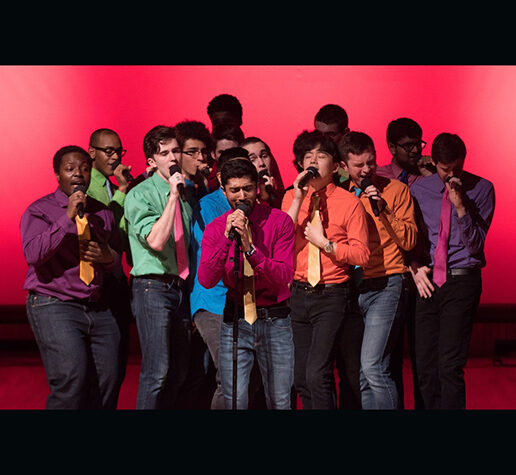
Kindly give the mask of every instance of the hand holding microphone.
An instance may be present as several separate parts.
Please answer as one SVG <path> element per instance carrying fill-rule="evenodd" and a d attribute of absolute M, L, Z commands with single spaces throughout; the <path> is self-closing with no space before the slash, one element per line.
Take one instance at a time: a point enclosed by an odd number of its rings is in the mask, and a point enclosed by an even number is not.
<path fill-rule="evenodd" d="M 73 190 L 71 195 L 69 196 L 69 200 L 68 205 L 67 214 L 71 219 L 75 219 L 76 214 L 81 218 L 85 217 L 84 216 L 84 209 L 86 201 L 86 188 L 82 185 L 77 185 Z"/>
<path fill-rule="evenodd" d="M 375 188 L 376 192 L 373 196 L 369 196 L 369 200 L 371 205 L 371 207 L 375 216 L 378 217 L 380 213 L 379 205 L 379 201 L 383 201 L 379 193 Z M 374 187 L 371 177 L 366 177 L 361 181 L 360 189 L 364 192 L 368 187 L 372 186 Z M 375 198 L 378 197 L 378 199 Z"/>
<path fill-rule="evenodd" d="M 305 187 L 311 179 L 316 178 L 320 176 L 318 171 L 317 168 L 313 167 L 314 166 L 309 166 L 305 171 L 306 173 L 300 180 L 298 183 L 298 188 L 301 189 Z"/>
<path fill-rule="evenodd" d="M 185 187 L 183 182 L 179 182 L 176 184 L 177 190 L 182 200 L 185 201 L 186 199 Z M 182 180 L 182 176 L 180 167 L 176 164 L 170 166 L 169 171 L 170 176 L 169 179 L 169 184 L 170 182 L 170 178 L 171 178 L 177 173 L 181 174 L 181 178 Z"/>
<path fill-rule="evenodd" d="M 457 210 L 460 217 L 465 213 L 465 199 L 462 186 L 462 183 L 459 177 L 453 176 L 449 176 L 446 180 L 445 184 L 448 190 L 450 203 L 451 202 Z"/>
<path fill-rule="evenodd" d="M 245 219 L 250 212 L 250 208 L 245 202 L 240 202 L 234 212 L 228 216 L 226 224 L 226 230 L 228 239 L 240 241 L 241 234 L 244 234 L 245 228 Z M 242 213 L 238 213 L 239 210 Z"/>
<path fill-rule="evenodd" d="M 122 159 L 118 158 L 111 165 L 111 167 L 117 179 L 118 182 L 119 180 L 120 185 L 123 185 L 131 183 L 134 179 L 129 170 L 132 167 L 128 167 L 122 164 L 121 165 L 121 160 Z M 116 173 L 115 172 L 120 165 L 122 167 L 118 170 L 122 170 L 120 174 Z M 120 177 L 124 177 L 122 178 L 127 182 L 125 183 L 121 183 Z"/>

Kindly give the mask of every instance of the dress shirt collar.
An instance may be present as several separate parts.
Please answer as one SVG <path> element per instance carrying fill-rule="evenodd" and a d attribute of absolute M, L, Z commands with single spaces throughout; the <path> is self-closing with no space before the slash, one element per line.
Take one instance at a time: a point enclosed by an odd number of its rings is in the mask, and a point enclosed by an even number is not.
<path fill-rule="evenodd" d="M 163 178 L 156 172 L 150 178 L 153 182 L 155 186 L 160 193 L 165 193 L 168 197 L 170 193 L 170 186 L 168 181 Z"/>
<path fill-rule="evenodd" d="M 54 194 L 56 200 L 59 206 L 65 208 L 68 206 L 69 197 L 61 190 L 58 186 Z"/>
<path fill-rule="evenodd" d="M 313 195 L 316 194 L 320 197 L 320 203 L 325 202 L 326 202 L 329 197 L 334 192 L 337 187 L 337 186 L 334 182 L 330 182 L 327 186 L 317 191 L 316 191 L 311 187 L 309 187 L 309 190 L 307 194 L 307 198 L 311 201 Z"/>

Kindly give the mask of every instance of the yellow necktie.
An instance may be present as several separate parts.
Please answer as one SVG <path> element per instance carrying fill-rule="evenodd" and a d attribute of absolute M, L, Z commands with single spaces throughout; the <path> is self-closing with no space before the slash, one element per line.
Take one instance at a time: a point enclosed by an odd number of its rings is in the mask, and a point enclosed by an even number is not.
<path fill-rule="evenodd" d="M 84 216 L 81 218 L 77 215 L 75 219 L 76 221 L 79 241 L 84 240 L 90 240 L 91 238 L 90 228 L 86 216 Z M 94 277 L 94 268 L 92 263 L 86 261 L 80 260 L 80 278 L 86 285 L 90 285 Z"/>
<path fill-rule="evenodd" d="M 247 322 L 252 325 L 256 321 L 257 317 L 255 294 L 254 271 L 244 254 L 243 290 L 244 288 L 244 317 Z M 252 243 L 252 238 L 249 226 L 247 225 L 246 227 L 250 243 Z"/>
<path fill-rule="evenodd" d="M 311 285 L 315 287 L 319 282 L 321 277 L 320 260 L 320 251 L 319 247 L 309 242 L 308 245 L 308 281 Z M 310 221 L 312 225 L 317 225 L 321 222 L 320 218 L 319 207 L 319 196 L 315 194 L 312 195 L 313 207 L 313 211 L 311 221 Z"/>

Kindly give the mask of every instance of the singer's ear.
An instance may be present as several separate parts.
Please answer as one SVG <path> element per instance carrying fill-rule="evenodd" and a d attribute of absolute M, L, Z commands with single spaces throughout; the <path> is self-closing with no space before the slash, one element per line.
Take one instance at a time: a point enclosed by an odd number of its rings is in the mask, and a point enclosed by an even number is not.
<path fill-rule="evenodd" d="M 217 172 L 216 176 L 220 186 L 221 186 L 222 189 L 223 187 L 222 188 L 221 176 L 220 172 Z"/>
<path fill-rule="evenodd" d="M 88 152 L 90 156 L 93 159 L 91 160 L 95 160 L 95 156 L 96 150 L 91 146 L 89 146 Z"/>

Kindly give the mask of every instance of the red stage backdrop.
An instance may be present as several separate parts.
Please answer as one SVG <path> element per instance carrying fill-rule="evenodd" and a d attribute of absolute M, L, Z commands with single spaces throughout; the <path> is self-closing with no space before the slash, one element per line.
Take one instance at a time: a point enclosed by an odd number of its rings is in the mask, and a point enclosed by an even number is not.
<path fill-rule="evenodd" d="M 145 162 L 142 149 L 143 137 L 148 130 L 158 124 L 172 125 L 184 119 L 200 120 L 210 128 L 206 107 L 211 98 L 221 93 L 233 94 L 242 102 L 244 113 L 242 129 L 246 135 L 256 135 L 268 143 L 279 164 L 286 187 L 292 182 L 296 174 L 292 162 L 292 143 L 301 130 L 313 128 L 313 117 L 321 106 L 328 103 L 340 104 L 348 112 L 351 129 L 368 133 L 375 142 L 379 166 L 389 163 L 390 157 L 385 138 L 387 123 L 396 118 L 409 116 L 421 124 L 429 150 L 434 137 L 441 132 L 457 133 L 467 145 L 466 169 L 493 181 L 496 191 L 497 207 L 486 245 L 487 266 L 483 273 L 484 288 L 482 303 L 516 303 L 512 272 L 516 267 L 514 210 L 516 202 L 514 174 L 516 93 L 516 67 L 510 66 L 0 66 L 1 142 L 2 171 L 0 177 L 1 228 L 3 232 L 0 254 L 1 265 L 0 304 L 24 304 L 26 295 L 23 286 L 26 271 L 19 231 L 19 221 L 26 207 L 37 198 L 55 190 L 57 184 L 52 168 L 52 157 L 61 146 L 74 144 L 87 148 L 89 136 L 95 128 L 106 127 L 116 130 L 128 152 L 123 161 L 133 166 L 134 176 L 144 170 Z"/>

